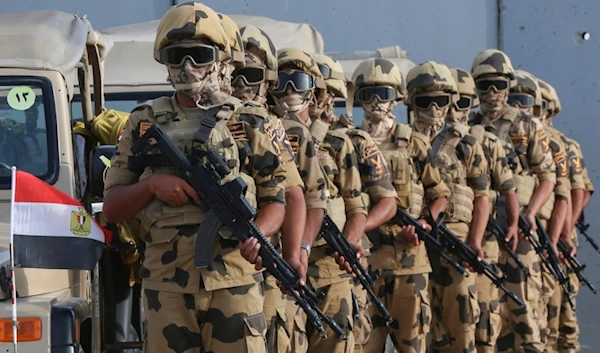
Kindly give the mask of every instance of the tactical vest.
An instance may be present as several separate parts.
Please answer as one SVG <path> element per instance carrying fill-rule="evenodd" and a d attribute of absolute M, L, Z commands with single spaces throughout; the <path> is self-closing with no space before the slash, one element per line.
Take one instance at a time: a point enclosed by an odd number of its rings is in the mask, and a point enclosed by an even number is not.
<path fill-rule="evenodd" d="M 419 170 L 413 159 L 408 152 L 407 147 L 410 142 L 412 137 L 417 136 L 412 134 L 412 128 L 404 124 L 394 124 L 392 128 L 391 138 L 379 145 L 379 148 L 384 157 L 389 169 L 392 183 L 396 190 L 398 205 L 407 211 L 412 216 L 416 218 L 420 216 L 423 207 L 424 193 L 424 189 L 422 184 L 419 180 Z"/>
<path fill-rule="evenodd" d="M 476 138 L 479 143 L 483 146 L 492 143 L 494 144 L 498 142 L 498 137 L 490 132 L 486 131 L 482 125 L 476 125 L 470 127 L 469 133 Z M 488 195 L 490 207 L 490 214 L 496 216 L 497 206 L 496 201 L 500 193 L 501 185 L 495 185 L 493 177 L 491 180 L 491 186 Z M 486 156 L 486 158 L 490 167 L 490 173 L 493 173 L 493 168 L 496 161 L 490 160 L 491 156 Z M 486 151 L 484 147 L 484 154 Z"/>
<path fill-rule="evenodd" d="M 496 136 L 503 142 L 506 153 L 510 164 L 510 156 L 514 156 L 513 171 L 513 178 L 515 183 L 518 200 L 521 207 L 523 208 L 528 206 L 535 190 L 539 184 L 537 177 L 533 175 L 531 170 L 527 164 L 527 150 L 519 150 L 514 147 L 513 138 L 510 133 L 510 129 L 520 112 L 516 109 L 509 109 L 501 120 L 501 124 L 497 128 Z M 539 214 L 540 218 L 546 220 L 550 219 L 554 201 L 554 194 L 552 193 L 544 206 L 540 209 Z M 553 205 L 551 208 L 546 205 Z"/>
<path fill-rule="evenodd" d="M 470 224 L 472 217 L 474 198 L 474 192 L 467 184 L 467 168 L 464 162 L 459 159 L 457 153 L 458 144 L 468 135 L 469 127 L 461 124 L 454 126 L 445 125 L 432 142 L 432 151 L 435 156 L 437 165 L 442 178 L 450 190 L 451 194 L 448 199 L 448 204 L 446 212 L 446 223 L 461 222 Z"/>
<path fill-rule="evenodd" d="M 339 191 L 329 178 L 320 161 L 318 162 L 325 180 L 325 193 L 327 200 L 327 213 L 339 229 L 343 231 L 346 220 L 346 213 L 344 200 L 341 196 Z M 310 128 L 310 132 L 317 142 L 317 148 L 321 151 L 323 142 L 329 131 L 329 124 L 317 119 L 313 121 Z M 323 238 L 319 237 L 314 244 L 315 247 L 326 244 Z M 325 153 L 329 153 L 327 150 Z"/>
<path fill-rule="evenodd" d="M 256 188 L 253 178 L 239 171 L 239 155 L 235 140 L 227 125 L 239 101 L 233 98 L 228 99 L 223 105 L 209 109 L 201 119 L 176 119 L 175 109 L 172 104 L 170 97 L 162 97 L 136 107 L 136 109 L 148 107 L 152 110 L 154 118 L 164 132 L 187 157 L 202 145 L 194 140 L 195 134 L 208 116 L 216 117 L 216 124 L 211 130 L 205 145 L 216 149 L 228 162 L 231 172 L 223 179 L 223 183 L 233 180 L 236 176 L 241 176 L 248 186 L 245 197 L 256 209 Z M 188 204 L 175 207 L 169 206 L 155 197 L 141 212 L 142 225 L 147 229 L 153 226 L 160 228 L 196 224 L 201 224 L 206 214 L 193 204 Z M 143 180 L 154 174 L 171 174 L 180 176 L 181 172 L 172 166 L 147 166 L 138 180 Z M 218 233 L 225 238 L 234 238 L 227 230 L 223 229 Z"/>

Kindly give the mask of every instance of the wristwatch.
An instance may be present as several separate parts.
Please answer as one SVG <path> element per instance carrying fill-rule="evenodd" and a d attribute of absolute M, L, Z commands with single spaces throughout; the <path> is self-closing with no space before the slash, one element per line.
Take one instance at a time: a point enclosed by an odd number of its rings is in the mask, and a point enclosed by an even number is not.
<path fill-rule="evenodd" d="M 301 248 L 306 250 L 307 252 L 307 256 L 310 257 L 311 251 L 311 247 L 310 245 L 306 243 L 302 243 L 301 246 Z"/>

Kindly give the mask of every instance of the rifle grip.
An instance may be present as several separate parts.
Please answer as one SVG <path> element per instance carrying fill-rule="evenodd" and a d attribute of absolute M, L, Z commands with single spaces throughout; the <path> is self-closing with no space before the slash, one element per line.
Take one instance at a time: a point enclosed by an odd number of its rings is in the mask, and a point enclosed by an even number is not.
<path fill-rule="evenodd" d="M 196 239 L 195 248 L 195 258 L 194 260 L 196 268 L 205 268 L 212 264 L 213 256 L 212 251 L 214 242 L 220 228 L 223 224 L 218 216 L 211 209 L 207 214 L 199 229 Z"/>

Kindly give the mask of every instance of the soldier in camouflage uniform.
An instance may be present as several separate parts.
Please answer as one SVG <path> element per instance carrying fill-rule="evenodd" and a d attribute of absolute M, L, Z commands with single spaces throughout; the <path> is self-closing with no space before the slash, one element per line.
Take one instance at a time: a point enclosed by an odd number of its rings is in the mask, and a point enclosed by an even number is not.
<path fill-rule="evenodd" d="M 245 58 L 245 64 L 233 71 L 233 94 L 244 102 L 243 106 L 237 110 L 232 118 L 257 115 L 265 117 L 271 123 L 265 129 L 271 138 L 274 146 L 280 151 L 280 155 L 287 173 L 286 182 L 286 217 L 282 226 L 282 232 L 284 248 L 283 256 L 286 261 L 299 270 L 305 279 L 307 263 L 305 252 L 300 250 L 306 216 L 306 207 L 302 189 L 304 185 L 297 169 L 290 145 L 280 120 L 273 114 L 267 110 L 266 97 L 268 88 L 276 84 L 277 78 L 277 62 L 275 48 L 269 37 L 260 29 L 251 25 L 241 28 L 241 38 L 242 48 L 236 50 L 243 50 Z M 286 298 L 277 287 L 275 277 L 265 272 L 264 311 L 267 324 L 267 351 L 273 353 L 277 352 L 284 353 L 291 351 L 285 312 Z M 277 250 L 281 251 L 281 244 L 279 234 L 270 239 Z M 241 248 L 244 256 L 244 250 L 255 250 L 257 254 L 256 241 L 246 243 L 250 249 Z M 232 51 L 236 51 L 232 46 Z"/>
<path fill-rule="evenodd" d="M 560 112 L 560 102 L 554 88 L 545 81 L 538 79 L 542 95 L 542 121 L 546 128 L 555 132 L 560 137 L 566 148 L 566 156 L 571 186 L 571 221 L 561 236 L 572 249 L 572 255 L 575 255 L 578 244 L 577 234 L 574 228 L 583 208 L 584 200 L 593 188 L 590 189 L 589 184 L 586 180 L 587 172 L 579 143 L 557 131 L 552 125 L 552 118 Z M 548 341 L 546 347 L 547 353 L 574 353 L 580 351 L 579 339 L 579 329 L 576 314 L 564 297 L 562 290 L 555 290 L 554 294 L 550 299 L 547 306 L 548 316 Z M 570 282 L 570 287 L 574 303 L 580 288 L 580 283 L 576 275 L 565 268 Z"/>
<path fill-rule="evenodd" d="M 557 130 L 544 125 L 550 141 L 549 146 L 551 150 L 556 168 L 556 184 L 554 190 L 554 197 L 549 199 L 543 207 L 551 209 L 550 220 L 542 216 L 548 212 L 542 212 L 540 216 L 542 225 L 547 228 L 550 239 L 557 253 L 557 244 L 565 225 L 570 223 L 566 216 L 568 211 L 571 188 L 566 156 L 566 150 L 560 134 Z M 515 73 L 517 84 L 510 89 L 508 103 L 526 113 L 541 119 L 545 113 L 542 108 L 542 95 L 536 78 L 526 71 L 516 69 Z M 541 342 L 546 346 L 548 338 L 548 317 L 547 304 L 557 289 L 557 283 L 548 270 L 544 265 L 542 273 L 542 292 L 538 310 Z"/>
<path fill-rule="evenodd" d="M 219 74 L 219 78 L 221 91 L 228 95 L 232 95 L 232 74 L 235 69 L 244 65 L 245 64 L 244 53 L 242 46 L 242 41 L 237 24 L 228 16 L 220 13 L 217 14 L 221 20 L 222 25 L 228 37 L 228 41 L 232 50 L 231 51 L 231 57 L 221 61 L 223 68 Z"/>
<path fill-rule="evenodd" d="M 221 58 L 231 56 L 227 36 L 216 13 L 204 4 L 190 2 L 169 8 L 159 23 L 154 48 L 154 58 L 167 67 L 170 80 L 176 90 L 174 96 L 160 98 L 141 105 L 132 111 L 106 176 L 104 214 L 109 223 L 137 216 L 148 231 L 143 238 L 146 243 L 145 256 L 139 276 L 143 278 L 145 326 L 144 352 L 265 352 L 265 319 L 262 310 L 262 274 L 242 258 L 238 247 L 239 241 L 226 231 L 221 231 L 213 246 L 213 263 L 206 268 L 195 268 L 193 257 L 197 231 L 206 214 L 197 206 L 201 201 L 194 190 L 181 178 L 178 170 L 157 160 L 139 159 L 132 156 L 131 147 L 155 121 L 185 154 L 207 145 L 215 148 L 227 159 L 232 171 L 225 179 L 229 180 L 239 175 L 249 186 L 246 197 L 258 210 L 255 222 L 266 236 L 274 234 L 281 226 L 285 210 L 284 192 L 286 173 L 264 128 L 262 117 L 255 116 L 252 123 L 241 124 L 249 147 L 249 163 L 243 165 L 228 120 L 240 101 L 229 96 L 222 104 L 218 77 Z"/>
<path fill-rule="evenodd" d="M 431 140 L 431 152 L 444 182 L 451 190 L 445 215 L 444 224 L 475 251 L 479 259 L 484 259 L 482 241 L 489 215 L 489 167 L 480 143 L 469 132 L 469 127 L 461 124 L 451 125 L 445 123 L 446 115 L 452 103 L 458 100 L 458 88 L 448 67 L 440 63 L 430 61 L 419 65 L 410 70 L 407 77 L 408 102 L 414 110 L 415 117 L 414 128 Z M 480 313 L 474 276 L 465 277 L 446 263 L 441 263 L 430 285 L 433 317 L 432 324 L 433 352 L 471 352 L 475 350 L 475 332 Z"/>
<path fill-rule="evenodd" d="M 358 136 L 367 133 L 376 144 L 371 147 L 372 152 L 366 153 L 367 159 L 376 162 L 375 174 L 389 171 L 394 189 L 397 203 L 396 207 L 401 207 L 417 219 L 421 216 L 425 200 L 431 203 L 431 211 L 434 216 L 444 211 L 446 204 L 445 199 L 451 193 L 442 181 L 439 171 L 432 164 L 429 140 L 423 135 L 413 130 L 410 126 L 396 123 L 392 114 L 393 107 L 406 97 L 405 83 L 398 67 L 388 59 L 374 58 L 363 61 L 355 70 L 352 77 L 356 101 L 360 103 L 365 113 L 364 120 L 358 130 L 348 130 Z M 374 245 L 369 261 L 370 269 L 379 277 L 374 284 L 374 292 L 382 299 L 394 321 L 387 327 L 385 321 L 375 306 L 368 307 L 373 327 L 368 343 L 362 349 L 366 352 L 382 352 L 389 333 L 396 349 L 401 352 L 426 353 L 426 337 L 429 331 L 431 318 L 428 288 L 430 266 L 424 245 L 419 243 L 412 227 L 402 227 L 387 221 L 368 235 Z M 428 229 L 425 221 L 421 220 Z"/>
<path fill-rule="evenodd" d="M 540 121 L 525 114 L 507 104 L 509 88 L 514 83 L 515 76 L 510 59 L 503 52 L 493 49 L 488 49 L 475 56 L 471 71 L 475 83 L 481 110 L 472 118 L 472 124 L 481 124 L 488 131 L 498 136 L 508 156 L 517 190 L 517 195 L 523 214 L 529 221 L 535 234 L 534 217 L 542 208 L 552 193 L 556 180 L 556 169 L 549 146 L 549 139 Z M 528 241 L 519 241 L 517 251 L 523 263 L 528 266 L 529 276 L 527 277 L 520 271 L 512 259 L 502 254 L 500 260 L 505 273 L 507 288 L 526 302 L 526 309 L 521 309 L 503 295 L 501 300 L 502 332 L 497 342 L 499 352 L 542 352 L 544 348 L 540 338 L 537 309 L 541 291 L 541 261 Z"/>
<path fill-rule="evenodd" d="M 337 118 L 334 114 L 334 98 L 347 99 L 346 79 L 340 63 L 324 55 L 314 54 L 315 59 L 325 79 L 327 91 L 323 99 L 313 111 L 318 116 L 310 116 L 314 119 L 313 127 L 318 124 L 326 124 L 329 129 L 319 150 L 319 158 L 330 181 L 330 194 L 341 193 L 344 197 L 346 217 L 346 225 L 342 223 L 341 217 L 336 217 L 344 207 L 341 203 L 338 207 L 339 198 L 330 198 L 329 209 L 330 214 L 347 236 L 350 244 L 354 244 L 363 266 L 368 269 L 367 257 L 369 253 L 370 244 L 363 231 L 371 230 L 392 217 L 395 212 L 395 193 L 391 183 L 389 173 L 369 173 L 363 168 L 359 167 L 357 155 L 351 138 L 346 132 L 340 129 L 333 129 L 330 123 L 336 122 Z M 354 312 L 354 318 L 352 322 L 355 343 L 354 347 L 348 347 L 350 351 L 361 351 L 368 340 L 371 329 L 370 319 L 367 313 L 367 294 L 358 281 L 351 290 L 356 296 L 350 299 L 357 300 L 358 312 Z M 357 225 L 350 217 L 358 217 L 358 214 L 352 215 L 348 212 L 352 204 L 360 202 L 366 209 L 369 205 L 364 202 L 360 191 L 364 191 L 367 198 L 373 205 L 367 217 L 357 220 L 363 224 Z M 374 167 L 373 158 L 369 156 L 368 165 Z M 341 263 L 346 259 L 340 258 L 337 263 Z M 351 173 L 353 180 L 347 179 Z M 350 203 L 346 200 L 357 200 Z M 348 168 L 351 160 L 352 168 Z M 350 273 L 352 268 L 346 268 Z"/>
<path fill-rule="evenodd" d="M 488 132 L 480 125 L 470 127 L 470 132 L 481 144 L 490 169 L 491 183 L 489 198 L 490 202 L 490 217 L 499 218 L 501 222 L 506 221 L 506 240 L 511 244 L 512 250 L 516 250 L 518 226 L 519 205 L 516 193 L 516 188 L 504 149 L 496 136 Z M 480 318 L 476 326 L 475 341 L 478 353 L 491 353 L 495 352 L 496 341 L 500 333 L 501 325 L 499 297 L 499 289 L 485 276 L 477 276 L 475 280 L 480 311 Z M 478 103 L 475 88 L 474 80 L 468 72 L 459 68 L 451 68 L 452 75 L 457 85 L 460 97 L 450 108 L 446 122 L 452 125 L 459 124 L 467 125 L 470 109 Z M 486 232 L 483 241 L 483 248 L 485 260 L 494 267 L 497 272 L 501 273 L 498 264 L 500 253 L 498 242 L 490 232 Z"/>

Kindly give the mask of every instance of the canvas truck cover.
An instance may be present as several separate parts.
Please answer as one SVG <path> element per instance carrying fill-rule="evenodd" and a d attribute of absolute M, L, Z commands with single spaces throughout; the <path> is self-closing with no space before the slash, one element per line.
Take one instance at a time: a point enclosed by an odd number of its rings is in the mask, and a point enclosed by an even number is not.
<path fill-rule="evenodd" d="M 93 29 L 90 23 L 86 18 L 76 15 L 53 10 L 7 13 L 0 14 L 0 68 L 16 68 L 54 70 L 62 74 L 67 82 L 69 97 L 73 95 L 73 87 L 77 82 L 76 68 L 80 61 L 87 45 L 97 45 L 101 61 L 105 57 L 112 47 L 112 42 Z"/>
<path fill-rule="evenodd" d="M 167 76 L 167 69 L 153 59 L 153 46 L 159 19 L 140 23 L 108 28 L 100 32 L 114 41 L 114 46 L 105 63 L 105 70 L 104 85 L 109 86 L 130 86 L 169 85 L 166 80 Z M 229 15 L 240 27 L 252 24 L 264 30 L 273 41 L 276 48 L 282 48 L 288 46 L 295 46 L 312 53 L 323 53 L 324 43 L 321 34 L 313 27 L 307 24 L 281 21 L 259 16 Z"/>

